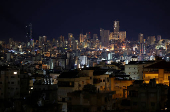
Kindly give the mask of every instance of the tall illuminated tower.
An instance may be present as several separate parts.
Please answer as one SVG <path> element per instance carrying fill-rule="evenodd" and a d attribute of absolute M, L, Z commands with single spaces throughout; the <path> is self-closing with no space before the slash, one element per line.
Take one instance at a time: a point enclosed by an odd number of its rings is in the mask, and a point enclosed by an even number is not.
<path fill-rule="evenodd" d="M 31 23 L 27 26 L 26 27 L 26 36 L 27 42 L 30 42 L 30 46 L 31 44 L 33 47 L 33 42 L 32 33 L 32 24 Z"/>
<path fill-rule="evenodd" d="M 119 33 L 119 21 L 114 21 L 114 27 L 113 25 L 114 31 L 114 39 L 118 39 Z"/>
<path fill-rule="evenodd" d="M 143 34 L 141 33 L 139 33 L 138 37 L 138 41 L 139 43 L 143 43 Z"/>
<path fill-rule="evenodd" d="M 119 21 L 114 21 L 114 33 L 119 32 Z"/>

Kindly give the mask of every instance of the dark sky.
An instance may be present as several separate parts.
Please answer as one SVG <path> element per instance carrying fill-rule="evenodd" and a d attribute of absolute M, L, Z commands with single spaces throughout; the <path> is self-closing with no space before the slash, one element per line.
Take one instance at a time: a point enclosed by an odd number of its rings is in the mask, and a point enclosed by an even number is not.
<path fill-rule="evenodd" d="M 105 0 L 89 0 L 84 1 L 78 0 L 0 0 L 0 40 L 8 40 L 8 38 L 14 38 L 14 40 L 18 40 L 25 41 L 25 26 L 31 22 L 33 26 L 33 38 L 38 40 L 38 36 L 42 35 L 46 35 L 48 39 L 53 40 L 51 39 L 56 38 L 63 34 L 67 40 L 68 33 L 72 33 L 77 40 L 79 35 L 83 30 L 84 34 L 91 31 L 91 34 L 95 33 L 99 34 L 100 27 L 107 30 L 113 31 L 113 21 L 116 20 L 120 21 L 120 31 L 127 31 L 127 38 L 131 40 L 136 40 L 139 33 L 143 33 L 145 39 L 147 36 L 158 35 L 162 35 L 162 38 L 170 39 L 170 8 L 168 0 L 109 0 L 111 1 Z"/>

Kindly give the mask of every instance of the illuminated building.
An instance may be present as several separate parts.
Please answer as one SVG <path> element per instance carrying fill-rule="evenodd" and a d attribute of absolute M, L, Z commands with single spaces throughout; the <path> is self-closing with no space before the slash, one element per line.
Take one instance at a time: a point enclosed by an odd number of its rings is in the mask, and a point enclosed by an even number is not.
<path fill-rule="evenodd" d="M 90 32 L 87 32 L 86 34 L 87 40 L 91 38 L 91 37 L 90 34 L 91 36 Z"/>
<path fill-rule="evenodd" d="M 100 70 L 94 70 L 93 75 L 93 84 L 96 88 L 98 92 L 109 92 L 110 91 L 110 87 L 109 74 L 107 74 L 107 70 L 108 72 L 107 68 L 106 70 L 98 69 Z"/>
<path fill-rule="evenodd" d="M 138 37 L 139 47 L 139 51 L 140 55 L 142 53 L 144 53 L 144 48 L 143 35 L 142 33 L 139 33 Z"/>
<path fill-rule="evenodd" d="M 61 42 L 64 42 L 64 36 L 61 35 L 58 40 Z"/>
<path fill-rule="evenodd" d="M 168 87 L 167 85 L 159 85 L 161 84 L 157 85 L 155 79 L 151 79 L 153 80 L 150 80 L 149 84 L 147 84 L 143 83 L 143 80 L 136 80 L 132 83 L 134 84 L 127 87 L 127 99 L 121 101 L 124 102 L 126 101 L 126 103 L 120 107 L 119 107 L 121 111 L 121 109 L 125 109 L 129 112 L 155 112 L 159 110 L 165 111 L 165 106 L 167 101 Z"/>
<path fill-rule="evenodd" d="M 120 31 L 119 34 L 119 38 L 121 41 L 125 41 L 126 37 L 126 31 Z"/>
<path fill-rule="evenodd" d="M 114 38 L 114 34 L 115 33 L 111 32 L 110 31 L 109 40 L 113 40 Z"/>
<path fill-rule="evenodd" d="M 157 41 L 160 41 L 161 39 L 161 35 L 157 35 Z"/>
<path fill-rule="evenodd" d="M 170 62 L 162 61 L 160 61 L 156 63 L 151 65 L 144 68 L 143 75 L 143 79 L 145 83 L 149 83 L 149 80 L 154 78 L 156 79 L 156 83 L 159 84 L 164 84 L 169 85 L 170 71 L 170 67 L 169 69 L 170 63 Z"/>
<path fill-rule="evenodd" d="M 15 98 L 20 98 L 20 70 L 15 68 L 16 69 L 6 66 L 4 66 L 0 68 L 0 73 L 1 71 L 0 78 L 0 99 L 4 99 Z"/>
<path fill-rule="evenodd" d="M 97 34 L 93 34 L 93 39 L 96 41 L 98 38 Z"/>
<path fill-rule="evenodd" d="M 155 42 L 155 36 L 148 36 L 148 41 L 147 39 L 148 43 L 148 44 L 153 45 Z"/>
<path fill-rule="evenodd" d="M 114 33 L 119 32 L 119 21 L 114 21 Z"/>
<path fill-rule="evenodd" d="M 47 36 L 39 36 L 39 46 L 43 47 L 43 43 L 44 45 L 47 41 Z"/>
<path fill-rule="evenodd" d="M 142 33 L 139 33 L 138 37 L 138 41 L 139 43 L 143 43 L 143 38 L 144 40 L 143 35 Z"/>
<path fill-rule="evenodd" d="M 68 45 L 70 46 L 67 46 L 71 48 L 73 44 L 74 38 L 72 33 L 68 33 Z"/>
<path fill-rule="evenodd" d="M 32 36 L 32 24 L 31 23 L 27 26 L 26 27 L 26 36 L 27 42 L 33 43 L 30 41 L 33 39 Z M 34 46 L 32 44 L 29 45 Z"/>
<path fill-rule="evenodd" d="M 144 38 L 143 50 L 143 54 L 146 54 L 146 42 Z"/>
<path fill-rule="evenodd" d="M 78 40 L 75 40 L 73 46 L 73 50 L 77 50 L 78 46 Z"/>
<path fill-rule="evenodd" d="M 79 56 L 79 63 L 81 67 L 85 65 L 87 65 L 87 56 Z"/>
<path fill-rule="evenodd" d="M 107 47 L 109 46 L 109 36 L 110 32 L 109 34 L 110 31 L 109 30 L 105 30 L 101 28 L 100 29 L 100 34 L 101 38 L 102 46 Z"/>
<path fill-rule="evenodd" d="M 119 35 L 119 21 L 114 21 L 114 39 L 117 40 Z"/>
<path fill-rule="evenodd" d="M 66 112 L 67 110 L 67 99 L 68 101 L 67 93 L 72 92 L 76 90 L 82 90 L 84 86 L 84 85 L 88 84 L 92 84 L 93 80 L 92 75 L 93 77 L 93 70 L 89 71 L 85 70 L 84 71 L 80 71 L 82 72 L 81 74 L 77 71 L 73 71 L 65 72 L 61 73 L 58 79 L 58 103 L 61 104 L 62 104 L 62 111 Z M 82 78 L 81 75 L 82 75 L 84 74 L 84 75 Z M 82 83 L 79 83 L 80 82 Z"/>
<path fill-rule="evenodd" d="M 111 97 L 116 98 L 126 98 L 126 95 L 124 95 L 125 93 L 124 89 L 125 90 L 126 90 L 128 85 L 129 87 L 133 82 L 135 80 L 132 80 L 124 78 L 124 77 L 128 77 L 128 75 L 126 76 L 127 75 L 122 76 L 124 75 L 119 75 L 119 76 L 111 77 L 110 78 L 110 84 L 111 88 L 110 86 L 111 90 L 112 91 L 116 91 L 116 94 L 115 94 Z M 121 78 L 119 79 L 118 77 L 119 77 Z"/>
<path fill-rule="evenodd" d="M 81 33 L 79 37 L 79 38 L 81 44 L 84 40 L 84 35 Z"/>
<path fill-rule="evenodd" d="M 156 61 L 130 61 L 129 63 L 125 65 L 125 72 L 128 76 L 129 74 L 131 78 L 137 80 L 142 80 L 143 78 L 143 68 L 150 65 L 154 63 Z"/>

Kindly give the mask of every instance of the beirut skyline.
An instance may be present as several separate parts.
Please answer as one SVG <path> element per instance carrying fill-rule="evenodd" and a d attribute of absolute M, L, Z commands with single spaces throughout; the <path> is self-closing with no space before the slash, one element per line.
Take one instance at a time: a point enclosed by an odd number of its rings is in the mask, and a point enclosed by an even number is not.
<path fill-rule="evenodd" d="M 33 28 L 33 39 L 37 40 L 39 36 L 46 35 L 49 40 L 52 40 L 53 38 L 57 38 L 62 34 L 67 40 L 68 33 L 73 33 L 74 38 L 78 39 L 80 33 L 92 32 L 90 34 L 98 34 L 98 37 L 100 32 L 100 28 L 107 30 L 113 31 L 113 22 L 116 20 L 120 22 L 119 26 L 121 31 L 127 31 L 127 39 L 132 40 L 137 40 L 139 33 L 143 33 L 145 39 L 148 36 L 155 36 L 160 35 L 164 38 L 170 39 L 169 27 L 170 25 L 169 18 L 170 20 L 169 12 L 168 1 L 144 1 L 146 0 L 140 1 L 136 1 L 132 0 L 128 1 L 123 0 L 121 1 L 105 1 L 107 2 L 99 1 L 92 1 L 94 2 L 86 1 L 44 1 L 34 2 L 33 0 L 27 1 L 22 1 L 20 0 L 16 2 L 12 1 L 3 1 L 1 5 L 1 10 L 2 18 L 0 18 L 0 25 L 1 23 L 0 30 L 1 30 L 0 37 L 1 40 L 5 39 L 6 41 L 10 38 L 14 38 L 15 40 L 19 40 L 24 41 L 25 33 L 25 26 L 32 22 Z"/>

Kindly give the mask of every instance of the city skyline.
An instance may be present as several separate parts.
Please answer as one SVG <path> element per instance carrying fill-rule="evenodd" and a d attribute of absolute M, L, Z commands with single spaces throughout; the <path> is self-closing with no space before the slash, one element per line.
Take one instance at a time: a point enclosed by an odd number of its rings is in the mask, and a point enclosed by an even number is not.
<path fill-rule="evenodd" d="M 14 38 L 15 40 L 19 40 L 23 41 L 25 36 L 25 26 L 32 22 L 33 37 L 36 41 L 40 35 L 41 36 L 46 35 L 51 41 L 54 37 L 57 39 L 61 34 L 67 39 L 68 33 L 72 33 L 77 40 L 81 32 L 82 33 L 91 32 L 91 34 L 96 34 L 100 37 L 100 27 L 113 33 L 113 22 L 116 20 L 120 22 L 119 26 L 121 31 L 127 31 L 127 39 L 134 40 L 138 40 L 138 34 L 140 33 L 144 34 L 144 38 L 147 38 L 149 36 L 155 36 L 160 35 L 164 38 L 169 39 L 169 28 L 170 22 L 167 20 L 169 19 L 167 3 L 169 3 L 165 1 L 160 3 L 159 1 L 146 1 L 134 2 L 136 1 L 129 2 L 125 1 L 119 2 L 121 1 L 113 2 L 109 1 L 104 3 L 100 1 L 96 2 L 87 2 L 89 1 L 84 2 L 76 1 L 71 2 L 67 1 L 63 2 L 63 1 L 58 2 L 54 1 L 50 2 L 44 1 L 35 3 L 31 0 L 30 1 L 22 2 L 23 1 L 13 2 L 14 1 L 9 2 L 3 1 L 4 6 L 1 6 L 2 17 L 0 21 L 1 23 L 1 31 L 0 38 L 1 40 L 9 38 Z"/>

